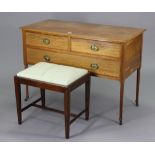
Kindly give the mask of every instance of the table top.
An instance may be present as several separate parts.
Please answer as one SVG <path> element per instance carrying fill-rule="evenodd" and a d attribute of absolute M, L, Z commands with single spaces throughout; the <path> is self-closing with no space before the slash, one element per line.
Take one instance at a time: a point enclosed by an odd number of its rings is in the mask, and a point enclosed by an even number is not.
<path fill-rule="evenodd" d="M 81 37 L 87 39 L 92 39 L 106 41 L 113 42 L 124 43 L 131 40 L 137 36 L 141 34 L 146 30 L 141 28 L 136 28 L 117 26 L 105 25 L 97 24 L 93 24 L 77 22 L 62 21 L 56 20 L 46 20 L 44 21 L 38 22 L 33 24 L 21 27 L 23 30 L 39 32 L 46 33 L 50 33 L 56 35 L 62 35 L 67 36 L 69 35 L 73 37 Z"/>

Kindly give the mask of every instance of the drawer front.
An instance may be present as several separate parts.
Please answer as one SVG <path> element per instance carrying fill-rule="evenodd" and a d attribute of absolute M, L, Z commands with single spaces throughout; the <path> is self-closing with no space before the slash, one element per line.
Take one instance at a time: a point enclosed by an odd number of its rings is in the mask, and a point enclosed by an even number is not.
<path fill-rule="evenodd" d="M 83 52 L 88 54 L 97 55 L 101 55 L 107 57 L 121 58 L 120 57 L 121 45 L 119 44 L 113 43 L 109 43 L 101 41 L 95 41 L 91 40 L 79 39 L 72 38 L 71 41 L 71 50 L 77 52 Z"/>
<path fill-rule="evenodd" d="M 43 47 L 57 49 L 68 50 L 68 39 L 67 37 L 59 36 L 48 35 L 33 33 L 27 32 L 26 35 L 26 44 L 29 45 Z"/>
<path fill-rule="evenodd" d="M 109 77 L 116 77 L 118 80 L 120 73 L 120 64 L 118 61 L 114 61 L 97 58 L 82 56 L 69 54 L 65 53 L 62 53 L 47 51 L 35 49 L 27 48 L 27 63 L 30 64 L 34 64 L 41 61 L 53 62 L 54 63 L 67 65 L 84 68 L 89 70 L 89 71 L 93 73 L 97 76 L 97 75 L 101 75 Z"/>

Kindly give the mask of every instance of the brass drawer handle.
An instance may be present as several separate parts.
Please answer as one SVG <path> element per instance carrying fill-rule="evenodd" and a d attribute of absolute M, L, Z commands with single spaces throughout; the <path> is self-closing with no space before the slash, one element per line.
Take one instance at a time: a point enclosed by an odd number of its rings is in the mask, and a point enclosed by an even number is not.
<path fill-rule="evenodd" d="M 95 70 L 99 69 L 99 65 L 97 64 L 91 64 L 90 67 L 94 70 Z"/>
<path fill-rule="evenodd" d="M 96 51 L 95 52 L 99 51 L 99 47 L 98 47 L 94 44 L 92 45 L 90 46 L 92 47 L 90 47 L 92 51 Z"/>
<path fill-rule="evenodd" d="M 44 37 L 43 42 L 45 45 L 49 45 L 50 44 L 50 40 L 47 38 L 45 38 Z"/>
<path fill-rule="evenodd" d="M 50 57 L 48 55 L 44 55 L 44 57 L 43 57 L 46 62 L 50 62 Z"/>

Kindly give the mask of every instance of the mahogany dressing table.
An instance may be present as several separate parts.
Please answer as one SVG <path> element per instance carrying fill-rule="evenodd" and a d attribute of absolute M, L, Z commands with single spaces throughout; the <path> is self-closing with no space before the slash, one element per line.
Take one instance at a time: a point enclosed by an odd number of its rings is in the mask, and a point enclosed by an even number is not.
<path fill-rule="evenodd" d="M 115 80 L 120 81 L 120 103 L 119 122 L 121 126 L 122 122 L 124 89 L 125 80 L 134 72 L 137 71 L 136 88 L 136 106 L 138 106 L 140 76 L 140 74 L 142 55 L 142 49 L 143 35 L 144 29 L 104 25 L 83 23 L 77 22 L 70 22 L 54 20 L 47 20 L 43 21 L 22 27 L 23 45 L 23 51 L 24 65 L 26 69 L 29 64 L 34 64 L 38 62 L 43 61 L 72 66 L 84 68 L 90 71 L 93 76 Z M 28 98 L 28 86 L 26 89 L 27 100 Z"/>

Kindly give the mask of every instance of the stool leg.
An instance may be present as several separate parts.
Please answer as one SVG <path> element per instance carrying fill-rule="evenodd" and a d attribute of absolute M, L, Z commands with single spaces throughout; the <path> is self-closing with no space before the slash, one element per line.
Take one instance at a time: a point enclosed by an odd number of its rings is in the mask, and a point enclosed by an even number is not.
<path fill-rule="evenodd" d="M 90 77 L 89 79 L 85 84 L 85 111 L 86 109 L 85 116 L 85 120 L 89 120 L 89 112 L 90 98 Z"/>
<path fill-rule="evenodd" d="M 26 96 L 24 100 L 27 102 L 29 98 L 29 92 L 28 85 L 26 85 Z"/>
<path fill-rule="evenodd" d="M 40 89 L 41 97 L 42 107 L 44 110 L 45 106 L 45 89 Z"/>
<path fill-rule="evenodd" d="M 21 124 L 22 123 L 22 119 L 21 104 L 21 89 L 20 82 L 18 77 L 14 77 L 15 90 L 16 100 L 17 113 L 18 119 L 18 124 Z"/>
<path fill-rule="evenodd" d="M 139 106 L 139 91 L 140 77 L 140 68 L 138 68 L 137 71 L 137 76 L 136 89 L 136 106 Z"/>
<path fill-rule="evenodd" d="M 70 125 L 70 91 L 67 89 L 64 93 L 64 107 L 65 121 L 65 135 L 66 139 L 69 139 Z"/>

